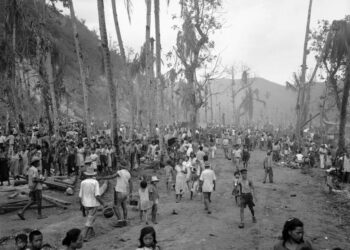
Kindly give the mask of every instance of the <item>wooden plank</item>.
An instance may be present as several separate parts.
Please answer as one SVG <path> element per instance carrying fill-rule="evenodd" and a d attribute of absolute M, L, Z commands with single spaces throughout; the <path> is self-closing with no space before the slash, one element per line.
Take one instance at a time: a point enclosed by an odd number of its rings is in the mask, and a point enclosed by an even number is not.
<path fill-rule="evenodd" d="M 19 192 L 16 192 L 8 196 L 8 199 L 13 199 L 19 195 Z"/>
<path fill-rule="evenodd" d="M 50 201 L 48 200 L 52 200 L 52 201 L 60 203 L 66 205 L 71 205 L 71 202 L 63 200 L 58 198 L 52 197 L 48 195 L 42 195 L 43 199 L 45 198 L 45 200 Z"/>
<path fill-rule="evenodd" d="M 46 201 L 59 207 L 65 209 L 67 209 L 67 206 L 52 199 L 45 198 L 43 195 L 43 200 L 47 200 Z"/>
<path fill-rule="evenodd" d="M 71 205 L 71 202 L 67 201 L 57 198 L 47 195 L 44 195 L 43 193 L 42 198 L 45 200 L 50 202 L 51 204 L 51 201 L 55 202 L 60 203 L 60 205 Z M 29 192 L 27 191 L 23 191 L 24 193 L 29 194 Z"/>

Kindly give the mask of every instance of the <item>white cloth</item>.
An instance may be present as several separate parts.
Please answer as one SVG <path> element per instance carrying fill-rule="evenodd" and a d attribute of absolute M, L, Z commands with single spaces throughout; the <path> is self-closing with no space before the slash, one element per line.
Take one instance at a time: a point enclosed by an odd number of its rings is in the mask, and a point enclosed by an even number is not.
<path fill-rule="evenodd" d="M 2 135 L 0 137 L 0 143 L 3 144 L 6 142 L 6 137 Z"/>
<path fill-rule="evenodd" d="M 343 169 L 344 167 L 344 172 L 348 172 L 349 174 L 350 170 L 350 158 L 349 158 L 345 156 L 344 158 Z"/>
<path fill-rule="evenodd" d="M 77 166 L 81 167 L 84 166 L 84 148 L 82 147 L 83 148 L 78 148 L 77 151 Z"/>
<path fill-rule="evenodd" d="M 214 182 L 216 179 L 216 177 L 214 171 L 210 169 L 205 169 L 202 173 L 200 177 L 200 181 L 203 181 L 202 190 L 202 192 L 212 192 L 214 187 Z"/>
<path fill-rule="evenodd" d="M 85 207 L 96 207 L 100 206 L 100 204 L 95 197 L 100 195 L 99 184 L 97 180 L 89 178 L 90 179 L 86 179 L 81 182 L 79 196 L 81 198 L 82 204 Z"/>
<path fill-rule="evenodd" d="M 302 161 L 304 156 L 302 154 L 298 154 L 296 155 L 297 161 L 301 162 Z"/>
<path fill-rule="evenodd" d="M 124 193 L 128 193 L 129 179 L 130 181 L 131 176 L 128 170 L 124 169 L 122 169 L 117 172 L 117 173 L 119 176 L 117 178 L 117 182 L 115 187 L 115 191 L 118 192 Z"/>

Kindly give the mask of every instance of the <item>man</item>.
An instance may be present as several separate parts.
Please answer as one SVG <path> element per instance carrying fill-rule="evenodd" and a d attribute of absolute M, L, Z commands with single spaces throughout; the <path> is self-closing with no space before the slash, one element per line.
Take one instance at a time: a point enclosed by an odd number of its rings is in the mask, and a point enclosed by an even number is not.
<path fill-rule="evenodd" d="M 222 146 L 223 144 L 224 155 L 226 159 L 230 160 L 228 153 L 229 153 L 229 142 L 228 135 L 225 134 L 223 139 Z"/>
<path fill-rule="evenodd" d="M 29 241 L 30 245 L 29 250 L 41 250 L 42 248 L 43 241 L 43 237 L 42 233 L 38 230 L 33 230 L 35 231 L 30 232 L 29 237 Z"/>
<path fill-rule="evenodd" d="M 88 167 L 84 174 L 87 178 L 81 182 L 79 196 L 81 205 L 84 209 L 87 216 L 87 220 L 85 224 L 85 228 L 84 241 L 88 241 L 88 234 L 95 235 L 94 231 L 93 226 L 96 219 L 97 209 L 100 205 L 104 205 L 104 203 L 100 196 L 99 184 L 97 180 L 95 179 L 96 173 L 92 167 Z"/>
<path fill-rule="evenodd" d="M 263 182 L 265 185 L 266 181 L 268 175 L 269 177 L 269 182 L 272 183 L 273 183 L 273 171 L 272 167 L 273 163 L 271 152 L 272 151 L 268 151 L 263 163 L 264 168 L 265 172 L 264 180 Z"/>
<path fill-rule="evenodd" d="M 253 201 L 253 198 L 257 201 L 252 180 L 247 179 L 247 169 L 243 169 L 239 172 L 241 172 L 241 177 L 242 177 L 238 184 L 239 186 L 240 195 L 241 199 L 240 204 L 240 215 L 241 223 L 239 224 L 239 228 L 244 228 L 244 210 L 247 204 L 251 212 L 253 223 L 256 223 L 256 218 L 254 212 L 254 208 L 253 208 L 255 205 Z"/>
<path fill-rule="evenodd" d="M 204 199 L 205 210 L 207 210 L 207 214 L 211 214 L 210 206 L 211 198 L 211 194 L 216 188 L 216 177 L 214 171 L 210 169 L 210 164 L 207 163 L 209 162 L 206 162 L 204 171 L 201 173 L 200 178 L 200 189 L 202 190 Z"/>
<path fill-rule="evenodd" d="M 236 170 L 239 170 L 239 166 L 241 161 L 242 155 L 242 150 L 240 148 L 239 144 L 236 144 L 234 149 L 232 151 L 232 155 L 231 155 L 233 166 Z"/>
<path fill-rule="evenodd" d="M 127 167 L 127 163 L 123 162 L 121 164 L 121 170 L 117 171 L 116 176 L 117 178 L 117 182 L 115 187 L 114 196 L 114 204 L 113 208 L 118 220 L 122 220 L 121 214 L 120 211 L 120 207 L 122 208 L 123 212 L 123 220 L 126 221 L 127 219 L 127 203 L 128 193 L 131 200 L 131 196 L 133 189 L 130 172 L 126 169 Z"/>
<path fill-rule="evenodd" d="M 24 214 L 27 209 L 31 206 L 36 203 L 37 204 L 38 214 L 38 219 L 40 219 L 47 218 L 42 215 L 42 184 L 44 180 L 43 176 L 39 174 L 38 168 L 40 163 L 40 158 L 39 158 L 35 156 L 31 158 L 31 166 L 28 170 L 28 185 L 30 190 L 29 194 L 30 198 L 30 201 L 24 207 L 21 212 L 18 213 L 19 218 L 23 220 L 25 220 Z"/>
<path fill-rule="evenodd" d="M 197 161 L 198 159 L 200 163 L 201 165 L 202 167 L 204 163 L 204 159 L 203 159 L 206 154 L 205 153 L 203 150 L 203 146 L 199 146 L 199 149 L 196 154 Z"/>

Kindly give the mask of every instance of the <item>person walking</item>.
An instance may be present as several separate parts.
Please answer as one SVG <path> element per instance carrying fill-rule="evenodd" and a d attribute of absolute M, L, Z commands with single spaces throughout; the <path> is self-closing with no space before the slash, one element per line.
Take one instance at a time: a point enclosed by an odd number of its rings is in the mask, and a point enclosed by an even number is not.
<path fill-rule="evenodd" d="M 206 210 L 208 214 L 211 214 L 210 204 L 211 202 L 211 194 L 216 188 L 216 178 L 215 173 L 214 171 L 210 169 L 210 165 L 206 163 L 205 168 L 201 174 L 199 179 L 200 181 L 200 188 L 202 191 L 204 199 L 205 210 Z"/>
<path fill-rule="evenodd" d="M 248 206 L 252 215 L 252 219 L 253 223 L 256 223 L 256 219 L 255 215 L 254 208 L 255 205 L 253 200 L 257 201 L 254 188 L 253 181 L 247 178 L 247 169 L 243 169 L 239 172 L 241 172 L 241 178 L 238 185 L 239 185 L 240 195 L 240 215 L 241 223 L 239 224 L 239 228 L 244 228 L 244 209 Z"/>
<path fill-rule="evenodd" d="M 84 209 L 87 216 L 87 219 L 85 225 L 84 241 L 88 241 L 89 234 L 94 235 L 95 233 L 93 228 L 95 220 L 96 220 L 97 210 L 100 205 L 104 206 L 104 202 L 101 198 L 100 195 L 99 182 L 95 179 L 96 173 L 92 167 L 89 167 L 84 173 L 86 179 L 81 182 L 79 196 L 81 205 Z"/>
<path fill-rule="evenodd" d="M 19 213 L 18 211 L 18 215 L 20 219 L 25 220 L 24 214 L 27 209 L 34 204 L 37 204 L 38 214 L 38 219 L 40 219 L 47 218 L 42 215 L 42 184 L 45 179 L 44 178 L 41 174 L 39 174 L 38 168 L 40 164 L 40 158 L 39 158 L 35 156 L 31 159 L 31 166 L 28 171 L 28 185 L 30 190 L 29 194 L 30 198 L 30 200 L 23 208 Z"/>
<path fill-rule="evenodd" d="M 273 183 L 273 171 L 272 167 L 273 163 L 271 152 L 272 151 L 268 151 L 263 163 L 264 168 L 265 172 L 264 180 L 263 183 L 266 183 L 267 175 L 269 178 L 269 182 L 272 183 Z"/>
<path fill-rule="evenodd" d="M 127 219 L 127 201 L 128 195 L 129 193 L 129 198 L 131 201 L 133 189 L 130 172 L 126 169 L 127 165 L 124 161 L 121 165 L 122 169 L 118 171 L 117 170 L 116 176 L 117 174 L 117 180 L 114 193 L 114 204 L 113 209 L 118 219 L 118 220 L 122 220 L 122 217 L 120 211 L 120 207 L 122 208 L 123 212 L 123 220 L 126 221 Z"/>

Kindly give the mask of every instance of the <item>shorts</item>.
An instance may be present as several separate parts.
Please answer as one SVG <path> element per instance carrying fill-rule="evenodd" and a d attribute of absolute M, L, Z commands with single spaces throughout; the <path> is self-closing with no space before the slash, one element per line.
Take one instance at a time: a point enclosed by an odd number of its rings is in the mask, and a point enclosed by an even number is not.
<path fill-rule="evenodd" d="M 246 208 L 247 204 L 248 206 L 249 207 L 254 207 L 255 205 L 253 201 L 253 197 L 251 193 L 242 193 L 241 196 L 241 200 L 240 204 L 241 208 Z"/>
<path fill-rule="evenodd" d="M 29 196 L 31 200 L 31 201 L 36 202 L 38 202 L 42 200 L 42 190 L 33 190 L 35 191 L 31 191 L 29 192 Z"/>
<path fill-rule="evenodd" d="M 87 219 L 85 225 L 87 227 L 93 227 L 94 223 L 96 219 L 97 213 L 97 207 L 85 207 L 86 215 L 87 215 Z"/>
<path fill-rule="evenodd" d="M 114 191 L 114 205 L 116 206 L 120 205 L 124 202 L 126 202 L 128 196 L 127 193 L 118 192 Z"/>

